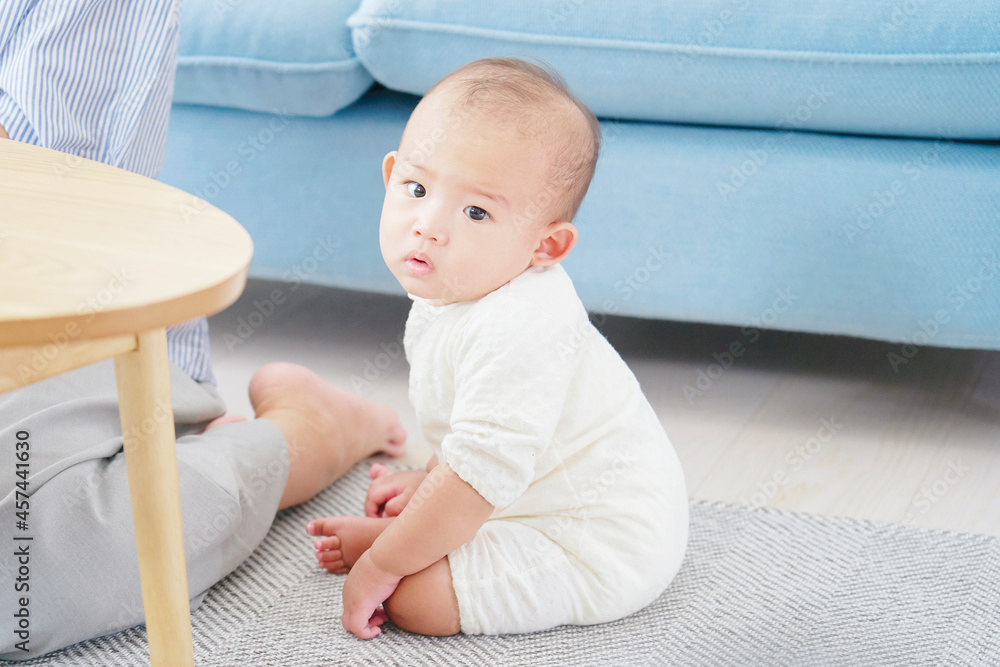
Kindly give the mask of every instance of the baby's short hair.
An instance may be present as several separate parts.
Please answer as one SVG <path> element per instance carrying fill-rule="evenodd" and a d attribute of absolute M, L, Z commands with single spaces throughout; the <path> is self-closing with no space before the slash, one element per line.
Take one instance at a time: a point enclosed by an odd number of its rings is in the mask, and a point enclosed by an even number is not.
<path fill-rule="evenodd" d="M 573 219 L 588 189 L 596 168 L 601 142 L 601 132 L 596 116 L 571 93 L 562 77 L 546 64 L 508 57 L 476 60 L 452 72 L 436 83 L 426 95 L 444 88 L 457 93 L 459 105 L 467 109 L 489 112 L 497 124 L 511 123 L 524 132 L 536 135 L 550 153 L 551 183 L 559 191 L 552 199 L 556 213 L 563 221 Z M 581 114 L 584 127 L 579 123 L 565 122 L 565 112 L 574 113 L 573 107 Z M 558 130 L 562 136 L 553 146 L 551 136 Z"/>

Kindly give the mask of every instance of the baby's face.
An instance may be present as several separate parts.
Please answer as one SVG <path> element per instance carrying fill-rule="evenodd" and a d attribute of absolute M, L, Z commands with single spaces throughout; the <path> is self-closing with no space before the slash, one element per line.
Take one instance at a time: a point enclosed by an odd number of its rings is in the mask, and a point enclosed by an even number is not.
<path fill-rule="evenodd" d="M 407 292 L 442 304 L 479 299 L 512 280 L 535 261 L 534 253 L 546 236 L 549 221 L 545 218 L 555 194 L 547 184 L 547 166 L 538 145 L 512 132 L 498 130 L 468 117 L 455 119 L 441 103 L 421 105 L 412 116 L 398 151 L 387 155 L 382 169 L 386 187 L 380 226 L 380 246 L 386 264 Z"/>

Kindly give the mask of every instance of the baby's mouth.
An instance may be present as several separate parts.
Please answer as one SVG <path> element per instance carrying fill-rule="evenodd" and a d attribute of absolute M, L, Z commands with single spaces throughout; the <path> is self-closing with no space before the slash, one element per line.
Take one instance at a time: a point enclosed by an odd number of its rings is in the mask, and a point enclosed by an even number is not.
<path fill-rule="evenodd" d="M 412 252 L 407 255 L 405 260 L 405 264 L 410 273 L 416 275 L 428 275 L 433 269 L 427 257 L 421 253 Z"/>

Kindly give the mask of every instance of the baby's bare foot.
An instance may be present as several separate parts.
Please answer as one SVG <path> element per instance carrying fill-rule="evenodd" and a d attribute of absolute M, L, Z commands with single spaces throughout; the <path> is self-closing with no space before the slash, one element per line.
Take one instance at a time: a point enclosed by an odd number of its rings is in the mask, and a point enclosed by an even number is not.
<path fill-rule="evenodd" d="M 306 532 L 311 535 L 320 537 L 313 543 L 316 550 L 316 556 L 320 566 L 335 574 L 346 574 L 394 518 L 375 518 L 352 516 L 337 516 L 314 520 L 307 524 Z"/>

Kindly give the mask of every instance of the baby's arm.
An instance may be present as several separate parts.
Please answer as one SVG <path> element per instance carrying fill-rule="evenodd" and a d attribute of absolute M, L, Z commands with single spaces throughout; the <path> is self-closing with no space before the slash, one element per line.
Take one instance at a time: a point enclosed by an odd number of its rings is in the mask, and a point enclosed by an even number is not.
<path fill-rule="evenodd" d="M 454 549 L 469 541 L 495 510 L 473 487 L 463 480 L 445 463 L 433 468 L 419 488 L 415 498 L 375 541 L 370 549 L 363 554 L 351 570 L 343 588 L 344 628 L 364 639 L 378 635 L 378 627 L 385 619 L 384 612 L 375 613 L 380 604 L 392 594 L 402 578 L 421 571 L 443 558 Z"/>
<path fill-rule="evenodd" d="M 418 572 L 444 557 L 451 551 L 472 539 L 495 509 L 469 484 L 459 477 L 445 462 L 434 467 L 418 489 L 416 496 L 420 501 L 411 501 L 397 519 L 379 536 L 369 551 L 372 562 L 385 572 L 401 577 Z"/>

